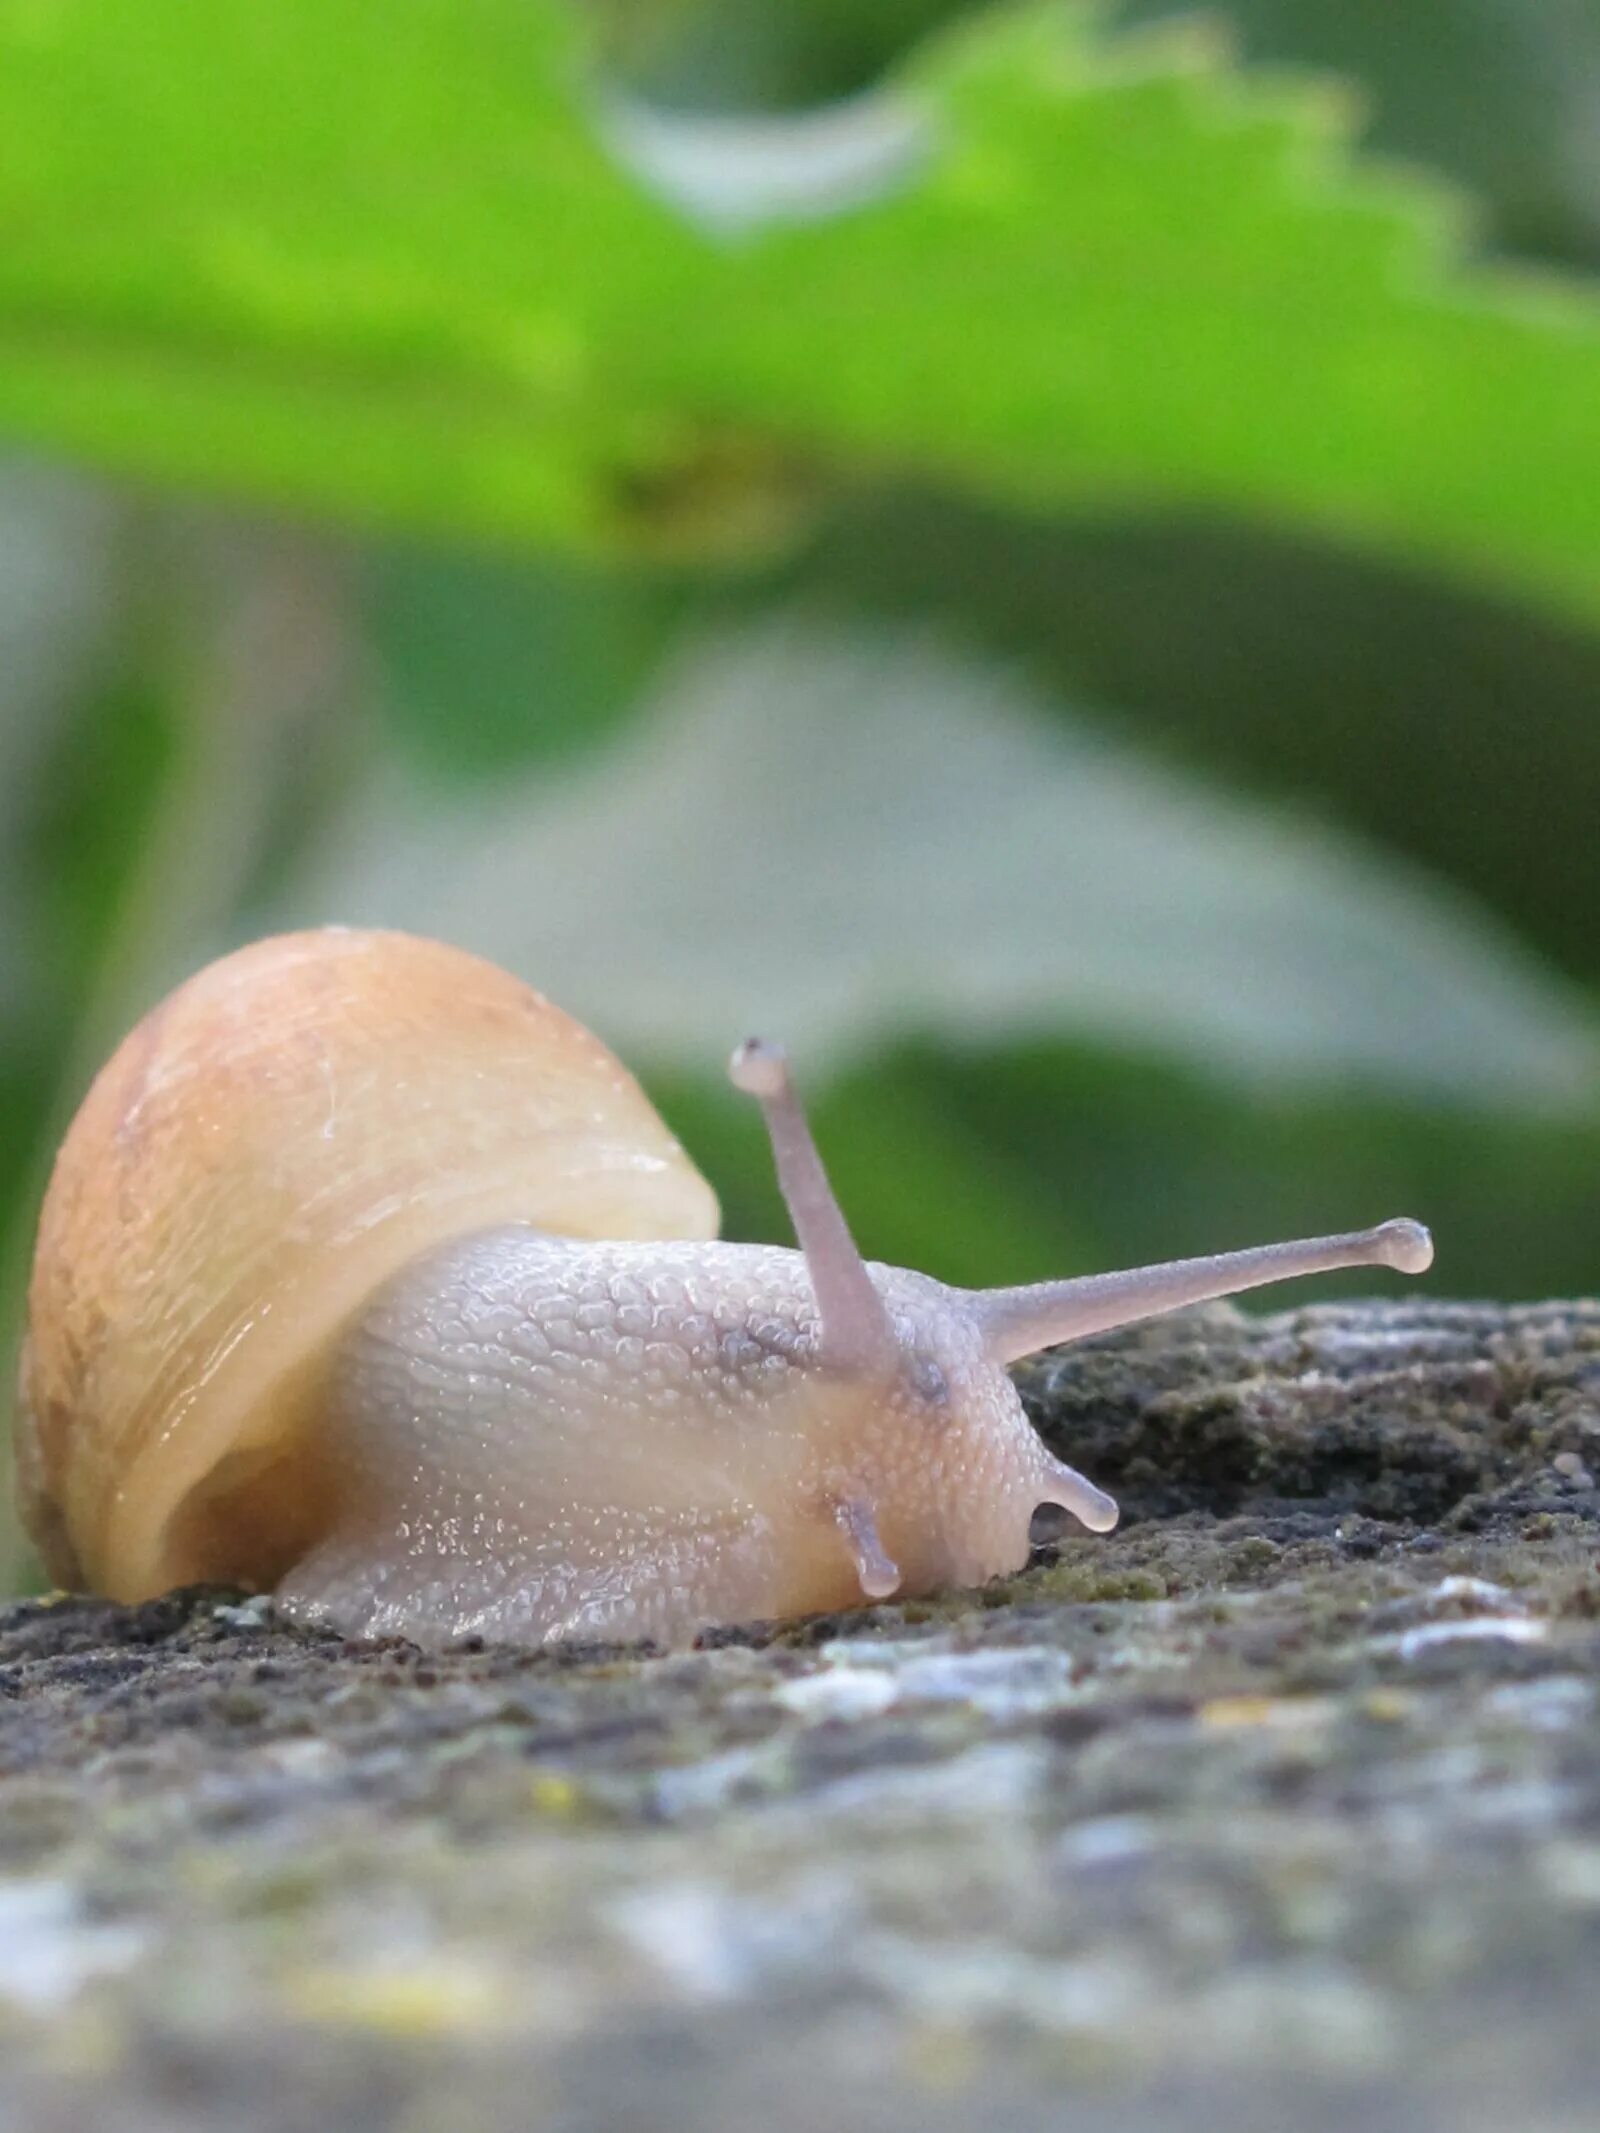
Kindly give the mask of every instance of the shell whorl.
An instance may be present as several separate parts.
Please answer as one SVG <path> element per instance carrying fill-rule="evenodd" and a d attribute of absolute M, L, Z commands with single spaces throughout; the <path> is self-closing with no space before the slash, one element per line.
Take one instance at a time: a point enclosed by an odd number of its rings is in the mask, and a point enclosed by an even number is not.
<path fill-rule="evenodd" d="M 54 1576 L 133 1600 L 218 1571 L 218 1549 L 197 1511 L 251 1483 L 250 1532 L 228 1534 L 229 1574 L 268 1583 L 304 1543 L 318 1513 L 314 1407 L 335 1339 L 365 1299 L 411 1258 L 454 1236 L 512 1221 L 579 1238 L 709 1238 L 717 1232 L 716 1200 L 629 1074 L 591 1033 L 506 972 L 458 949 L 389 932 L 329 929 L 261 941 L 205 968 L 146 1016 L 98 1075 L 65 1139 L 46 1195 L 30 1291 L 19 1421 L 19 1466 L 26 1518 Z"/>

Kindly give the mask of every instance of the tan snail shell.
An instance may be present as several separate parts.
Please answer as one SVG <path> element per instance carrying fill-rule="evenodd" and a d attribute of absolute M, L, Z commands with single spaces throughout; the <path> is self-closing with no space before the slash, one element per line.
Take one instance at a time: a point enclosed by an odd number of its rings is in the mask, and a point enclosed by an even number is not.
<path fill-rule="evenodd" d="M 143 1020 L 98 1075 L 61 1148 L 43 1207 L 31 1286 L 18 1442 L 25 1515 L 54 1578 L 131 1599 L 211 1576 L 270 1586 L 306 1544 L 320 1513 L 314 1405 L 337 1331 L 392 1272 L 442 1239 L 515 1221 L 574 1237 L 713 1238 L 717 1201 L 628 1074 L 594 1036 L 518 980 L 467 952 L 398 934 L 333 930 L 267 939 L 207 967 Z"/>
<path fill-rule="evenodd" d="M 1031 1512 L 1053 1501 L 1099 1531 L 1115 1523 L 1116 1505 L 1048 1453 L 1029 1425 L 1004 1366 L 1038 1346 L 1286 1275 L 1360 1263 L 1421 1271 L 1431 1249 L 1417 1224 L 1028 1288 L 970 1292 L 859 1258 L 777 1051 L 753 1040 L 734 1056 L 734 1081 L 763 1104 L 801 1250 L 716 1243 L 717 1202 L 634 1082 L 598 1040 L 515 978 L 460 950 L 391 933 L 335 929 L 262 941 L 205 968 L 149 1014 L 96 1078 L 63 1144 L 42 1210 L 24 1355 L 17 1454 L 25 1514 L 53 1577 L 129 1600 L 213 1578 L 276 1591 L 287 1612 L 355 1633 L 402 1632 L 430 1642 L 475 1631 L 533 1643 L 574 1632 L 677 1637 L 714 1622 L 793 1614 L 986 1578 L 1026 1561 Z"/>

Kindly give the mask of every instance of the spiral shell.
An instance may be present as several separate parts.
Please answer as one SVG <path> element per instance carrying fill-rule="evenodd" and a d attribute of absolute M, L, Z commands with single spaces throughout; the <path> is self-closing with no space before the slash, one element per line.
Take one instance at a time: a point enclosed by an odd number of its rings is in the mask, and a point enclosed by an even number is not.
<path fill-rule="evenodd" d="M 591 1033 L 510 975 L 461 950 L 395 933 L 333 929 L 266 939 L 214 963 L 175 991 L 127 1037 L 93 1084 L 62 1145 L 42 1210 L 23 1362 L 18 1457 L 24 1515 L 54 1577 L 129 1601 L 212 1575 L 268 1586 L 318 1536 L 324 1493 L 317 1443 L 318 1391 L 339 1332 L 380 1284 L 416 1255 L 455 1236 L 509 1222 L 582 1238 L 705 1239 L 717 1234 L 716 1200 L 631 1077 Z"/>

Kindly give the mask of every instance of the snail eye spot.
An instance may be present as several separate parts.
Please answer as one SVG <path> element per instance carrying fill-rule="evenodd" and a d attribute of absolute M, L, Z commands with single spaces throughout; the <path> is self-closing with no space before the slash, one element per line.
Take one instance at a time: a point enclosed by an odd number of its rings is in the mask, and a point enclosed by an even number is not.
<path fill-rule="evenodd" d="M 921 1401 L 931 1406 L 942 1406 L 948 1403 L 950 1392 L 948 1380 L 942 1368 L 933 1357 L 924 1353 L 913 1355 L 907 1364 L 907 1379 L 912 1389 Z"/>

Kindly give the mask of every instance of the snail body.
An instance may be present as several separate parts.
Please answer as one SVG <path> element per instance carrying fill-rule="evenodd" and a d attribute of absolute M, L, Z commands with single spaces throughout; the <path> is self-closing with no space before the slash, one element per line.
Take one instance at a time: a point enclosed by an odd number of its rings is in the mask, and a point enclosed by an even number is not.
<path fill-rule="evenodd" d="M 1115 1524 L 1115 1503 L 1051 1454 L 1029 1425 L 1005 1365 L 1041 1346 L 1290 1274 L 1359 1263 L 1421 1271 L 1431 1250 L 1417 1224 L 1062 1283 L 975 1292 L 860 1259 L 828 1184 L 779 1051 L 754 1041 L 734 1055 L 732 1078 L 762 1104 L 801 1249 L 718 1242 L 716 1200 L 628 1074 L 597 1039 L 517 980 L 464 952 L 397 934 L 333 929 L 259 942 L 206 968 L 154 1010 L 111 1057 L 67 1134 L 45 1199 L 30 1291 L 16 1447 L 24 1512 L 53 1577 L 131 1601 L 206 1578 L 272 1589 L 286 1614 L 354 1634 L 403 1634 L 432 1645 L 472 1633 L 531 1645 L 573 1635 L 677 1639 L 714 1624 L 797 1615 L 972 1583 L 1022 1567 L 1037 1506 L 1058 1503 L 1095 1531 Z"/>

